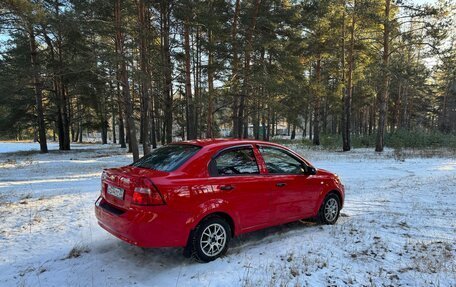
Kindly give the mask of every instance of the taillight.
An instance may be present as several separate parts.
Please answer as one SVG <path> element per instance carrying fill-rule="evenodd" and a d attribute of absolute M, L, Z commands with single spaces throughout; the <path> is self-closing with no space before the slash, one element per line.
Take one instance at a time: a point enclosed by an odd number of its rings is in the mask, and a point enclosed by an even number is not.
<path fill-rule="evenodd" d="M 132 199 L 132 203 L 138 205 L 164 205 L 165 203 L 162 196 L 158 190 L 152 182 L 146 178 L 141 178 L 135 183 L 135 187 L 133 193 Z"/>
<path fill-rule="evenodd" d="M 108 177 L 107 173 L 104 169 L 101 176 L 101 180 L 103 181 L 107 179 Z"/>
<path fill-rule="evenodd" d="M 100 194 L 102 195 L 105 188 L 105 186 L 104 182 L 108 177 L 107 173 L 104 169 L 101 176 L 101 183 Z"/>

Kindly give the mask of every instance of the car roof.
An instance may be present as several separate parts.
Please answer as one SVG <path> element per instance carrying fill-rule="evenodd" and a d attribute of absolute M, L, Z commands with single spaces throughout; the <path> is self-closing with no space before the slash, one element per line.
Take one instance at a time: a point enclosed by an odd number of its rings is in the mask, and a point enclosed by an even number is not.
<path fill-rule="evenodd" d="M 309 165 L 313 165 L 299 154 L 292 150 L 286 147 L 276 143 L 257 140 L 246 139 L 226 138 L 216 138 L 214 139 L 204 139 L 190 140 L 178 142 L 174 142 L 173 144 L 189 144 L 199 146 L 205 149 L 214 150 L 222 149 L 240 145 L 249 144 L 256 145 L 254 144 L 273 146 L 286 149 Z"/>
<path fill-rule="evenodd" d="M 195 145 L 203 147 L 207 146 L 216 147 L 235 145 L 248 144 L 261 144 L 276 145 L 273 143 L 256 140 L 243 139 L 229 138 L 216 138 L 214 139 L 201 139 L 184 141 L 175 143 L 183 143 Z"/>

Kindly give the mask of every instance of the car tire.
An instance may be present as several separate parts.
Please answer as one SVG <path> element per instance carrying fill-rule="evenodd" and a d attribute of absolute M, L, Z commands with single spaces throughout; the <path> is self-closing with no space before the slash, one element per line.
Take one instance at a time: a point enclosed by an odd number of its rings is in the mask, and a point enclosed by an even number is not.
<path fill-rule="evenodd" d="M 203 220 L 195 229 L 191 234 L 190 242 L 191 246 L 191 257 L 199 262 L 209 262 L 214 260 L 227 253 L 228 245 L 231 238 L 231 227 L 223 218 L 216 216 L 212 216 Z"/>
<path fill-rule="evenodd" d="M 340 213 L 340 200 L 338 195 L 334 193 L 329 193 L 325 198 L 319 210 L 318 215 L 318 219 L 319 223 L 331 225 L 336 223 L 339 217 Z"/>

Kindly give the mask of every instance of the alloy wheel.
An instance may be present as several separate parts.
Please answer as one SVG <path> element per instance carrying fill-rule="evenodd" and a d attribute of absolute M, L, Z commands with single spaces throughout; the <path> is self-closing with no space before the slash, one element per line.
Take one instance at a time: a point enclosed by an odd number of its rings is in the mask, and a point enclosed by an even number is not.
<path fill-rule="evenodd" d="M 338 203 L 336 199 L 335 198 L 331 198 L 327 200 L 327 201 L 324 208 L 324 214 L 325 218 L 328 222 L 332 222 L 337 217 L 338 211 Z"/>
<path fill-rule="evenodd" d="M 224 227 L 218 223 L 214 223 L 207 226 L 203 231 L 201 237 L 200 243 L 200 247 L 202 251 L 206 256 L 213 257 L 221 253 L 225 246 L 226 245 L 227 235 L 226 231 Z"/>

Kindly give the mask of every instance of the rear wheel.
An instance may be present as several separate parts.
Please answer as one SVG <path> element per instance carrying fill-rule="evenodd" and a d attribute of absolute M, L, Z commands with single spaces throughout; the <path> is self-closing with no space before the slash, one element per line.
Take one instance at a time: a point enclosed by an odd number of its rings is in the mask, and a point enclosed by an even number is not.
<path fill-rule="evenodd" d="M 340 200 L 339 198 L 336 194 L 332 193 L 327 195 L 320 208 L 318 215 L 318 219 L 320 223 L 325 224 L 335 224 L 339 216 L 340 212 Z"/>
<path fill-rule="evenodd" d="M 205 219 L 200 223 L 192 233 L 191 244 L 191 252 L 193 258 L 200 262 L 210 262 L 225 254 L 228 248 L 228 244 L 231 237 L 231 230 L 230 225 L 222 218 L 217 216 L 213 216 Z"/>

